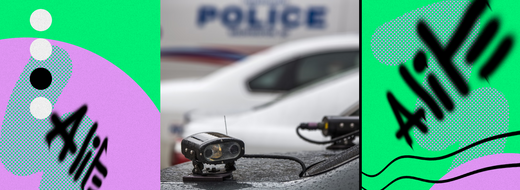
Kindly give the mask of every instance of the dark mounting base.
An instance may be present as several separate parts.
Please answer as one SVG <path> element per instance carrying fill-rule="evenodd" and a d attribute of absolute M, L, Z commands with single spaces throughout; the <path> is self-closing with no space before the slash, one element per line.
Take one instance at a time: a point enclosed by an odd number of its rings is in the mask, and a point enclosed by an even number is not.
<path fill-rule="evenodd" d="M 223 169 L 216 169 L 215 167 L 211 168 L 213 169 L 207 168 L 204 171 L 204 166 L 202 162 L 192 161 L 194 168 L 192 171 L 193 173 L 187 176 L 183 176 L 183 182 L 216 182 L 223 181 L 226 179 L 233 179 L 232 172 L 232 171 L 236 170 L 234 162 L 230 163 L 227 163 Z"/>
<path fill-rule="evenodd" d="M 183 182 L 219 182 L 223 181 L 227 179 L 233 179 L 232 173 L 230 172 L 226 173 L 220 173 L 201 175 L 195 174 L 191 174 L 187 176 L 183 176 Z"/>
<path fill-rule="evenodd" d="M 347 149 L 355 145 L 353 142 L 355 135 L 351 135 L 353 136 L 348 136 L 348 137 L 341 140 L 335 142 L 331 145 L 330 146 L 326 147 L 326 149 L 331 150 L 336 150 Z M 333 137 L 331 138 L 335 138 L 337 137 Z"/>

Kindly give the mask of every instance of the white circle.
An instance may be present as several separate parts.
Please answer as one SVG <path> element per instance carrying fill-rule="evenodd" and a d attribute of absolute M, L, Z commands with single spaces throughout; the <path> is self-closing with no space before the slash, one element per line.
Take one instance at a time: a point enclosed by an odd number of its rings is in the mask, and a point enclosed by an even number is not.
<path fill-rule="evenodd" d="M 39 38 L 33 41 L 30 46 L 30 53 L 33 58 L 37 60 L 44 60 L 48 58 L 52 53 L 52 46 L 48 40 Z"/>
<path fill-rule="evenodd" d="M 48 29 L 51 25 L 52 21 L 52 18 L 49 12 L 43 9 L 37 9 L 39 10 L 35 10 L 31 15 L 30 19 L 30 23 L 33 28 L 38 31 L 44 31 Z"/>
<path fill-rule="evenodd" d="M 52 109 L 52 105 L 50 101 L 47 98 L 43 97 L 37 97 L 31 102 L 30 107 L 30 112 L 35 118 L 40 119 L 44 119 L 48 117 L 51 113 Z"/>

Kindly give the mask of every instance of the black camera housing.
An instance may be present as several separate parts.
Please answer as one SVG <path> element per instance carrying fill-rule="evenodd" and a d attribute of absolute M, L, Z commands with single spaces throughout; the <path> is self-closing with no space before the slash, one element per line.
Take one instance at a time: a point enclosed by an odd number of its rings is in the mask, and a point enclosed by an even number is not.
<path fill-rule="evenodd" d="M 243 141 L 217 132 L 202 132 L 187 137 L 182 140 L 181 144 L 182 154 L 188 159 L 197 162 L 208 164 L 225 164 L 232 163 L 243 156 L 245 152 L 245 147 Z M 232 148 L 237 148 L 232 146 L 238 145 L 238 154 L 234 153 L 235 156 L 228 158 L 213 160 L 206 157 L 204 152 L 208 146 L 218 146 L 219 148 L 224 145 L 228 145 Z M 225 154 L 221 156 L 223 157 L 227 154 L 231 154 L 228 150 L 224 150 L 220 149 L 220 154 Z M 237 151 L 235 149 L 231 152 Z"/>
<path fill-rule="evenodd" d="M 346 134 L 350 133 L 356 130 L 359 130 L 360 126 L 359 121 L 359 116 L 325 116 L 322 121 L 323 125 L 322 134 L 325 136 L 330 136 L 333 138 Z"/>

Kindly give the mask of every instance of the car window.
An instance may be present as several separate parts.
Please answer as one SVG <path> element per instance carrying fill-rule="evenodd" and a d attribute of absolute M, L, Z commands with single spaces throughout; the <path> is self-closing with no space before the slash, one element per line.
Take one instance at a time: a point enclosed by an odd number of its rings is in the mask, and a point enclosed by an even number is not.
<path fill-rule="evenodd" d="M 325 78 L 330 76 L 356 68 L 359 66 L 359 51 L 342 51 L 340 52 L 330 52 L 317 54 L 305 57 L 289 62 L 283 64 L 279 66 L 266 71 L 256 76 L 248 82 L 249 88 L 253 91 L 289 91 L 296 88 Z"/>
<path fill-rule="evenodd" d="M 288 82 L 283 80 L 287 73 L 290 67 L 292 62 L 285 64 L 270 70 L 264 73 L 263 73 L 249 82 L 249 85 L 250 89 L 255 90 L 273 90 L 277 91 L 282 90 L 286 90 L 287 87 L 286 82 Z"/>
<path fill-rule="evenodd" d="M 342 52 L 328 53 L 311 56 L 300 59 L 296 67 L 295 81 L 296 87 L 302 85 L 315 81 L 319 79 L 334 75 L 357 67 L 359 64 L 358 51 L 352 51 L 350 52 Z"/>
<path fill-rule="evenodd" d="M 351 114 L 349 115 L 352 116 L 359 116 L 359 109 L 358 109 Z"/>

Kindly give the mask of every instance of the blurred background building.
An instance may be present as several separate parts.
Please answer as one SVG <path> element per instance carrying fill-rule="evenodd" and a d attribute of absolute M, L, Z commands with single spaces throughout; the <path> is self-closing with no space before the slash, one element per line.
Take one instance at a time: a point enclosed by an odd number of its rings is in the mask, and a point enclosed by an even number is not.
<path fill-rule="evenodd" d="M 325 115 L 338 115 L 343 113 L 356 111 L 359 98 L 359 53 L 358 35 L 359 27 L 359 2 L 354 0 L 162 0 L 161 11 L 161 169 L 184 160 L 175 147 L 177 141 L 187 134 L 212 128 L 216 131 L 224 133 L 225 129 L 223 116 L 226 115 L 229 135 L 240 138 L 246 142 L 246 153 L 277 151 L 303 150 L 307 148 L 307 144 L 297 138 L 294 130 L 299 122 L 318 121 Z M 285 140 L 287 146 L 280 146 L 280 139 Z M 314 138 L 322 138 L 318 133 Z M 309 146 L 309 150 L 318 148 Z"/>

